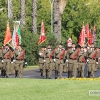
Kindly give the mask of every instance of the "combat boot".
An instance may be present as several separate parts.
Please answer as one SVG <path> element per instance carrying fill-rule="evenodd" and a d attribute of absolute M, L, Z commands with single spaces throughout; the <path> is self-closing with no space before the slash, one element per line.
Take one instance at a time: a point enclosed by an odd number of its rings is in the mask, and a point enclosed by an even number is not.
<path fill-rule="evenodd" d="M 48 78 L 48 69 L 46 69 L 46 78 Z"/>
<path fill-rule="evenodd" d="M 68 71 L 68 78 L 70 78 L 70 71 Z"/>
<path fill-rule="evenodd" d="M 56 69 L 55 71 L 55 79 L 57 79 L 58 75 L 58 73 Z"/>
<path fill-rule="evenodd" d="M 43 76 L 43 71 L 44 70 L 40 69 L 41 75 L 42 78 Z"/>
<path fill-rule="evenodd" d="M 91 76 L 91 72 L 88 72 L 88 78 L 92 77 Z"/>
<path fill-rule="evenodd" d="M 18 71 L 15 71 L 15 78 L 19 77 L 18 76 Z"/>

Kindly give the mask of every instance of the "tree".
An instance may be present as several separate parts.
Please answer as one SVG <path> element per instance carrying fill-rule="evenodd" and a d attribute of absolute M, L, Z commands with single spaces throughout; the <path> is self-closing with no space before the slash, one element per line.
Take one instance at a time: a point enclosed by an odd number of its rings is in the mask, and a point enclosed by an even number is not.
<path fill-rule="evenodd" d="M 32 14 L 32 18 L 33 16 L 32 21 L 32 29 L 33 33 L 35 33 L 36 35 L 37 31 L 37 0 L 31 0 L 33 1 L 32 4 L 32 11 L 33 9 Z"/>
<path fill-rule="evenodd" d="M 10 16 L 8 17 L 13 18 L 13 7 L 12 0 L 9 0 L 9 6 L 10 10 L 9 8 L 10 12 L 9 11 L 10 15 Z"/>
<path fill-rule="evenodd" d="M 59 9 L 59 5 L 58 1 L 60 0 L 54 0 L 54 34 L 57 39 L 57 41 L 61 42 L 61 17 Z"/>
<path fill-rule="evenodd" d="M 21 12 L 21 14 L 20 23 L 22 27 L 25 25 L 25 0 L 20 0 Z"/>

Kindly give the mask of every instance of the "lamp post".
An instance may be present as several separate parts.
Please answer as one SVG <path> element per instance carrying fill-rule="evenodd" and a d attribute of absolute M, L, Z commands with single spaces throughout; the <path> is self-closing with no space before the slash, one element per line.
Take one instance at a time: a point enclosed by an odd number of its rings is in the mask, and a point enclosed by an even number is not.
<path fill-rule="evenodd" d="M 54 0 L 49 0 L 51 8 L 51 33 L 53 33 L 53 6 Z"/>

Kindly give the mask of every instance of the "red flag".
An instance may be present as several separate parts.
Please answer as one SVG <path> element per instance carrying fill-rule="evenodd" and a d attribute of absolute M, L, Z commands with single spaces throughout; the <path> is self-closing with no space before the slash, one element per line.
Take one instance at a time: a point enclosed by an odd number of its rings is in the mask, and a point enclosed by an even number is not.
<path fill-rule="evenodd" d="M 80 46 L 84 46 L 84 44 L 85 40 L 84 42 L 85 34 L 85 26 L 83 24 L 82 29 L 83 30 L 81 30 L 78 43 Z"/>
<path fill-rule="evenodd" d="M 86 28 L 86 32 L 88 41 L 88 45 L 91 45 L 92 43 L 92 36 L 91 32 L 89 28 L 89 25 L 87 23 Z"/>
<path fill-rule="evenodd" d="M 7 22 L 7 26 L 5 35 L 4 40 L 4 47 L 7 43 L 8 45 L 10 41 L 11 43 L 12 38 L 10 30 L 9 22 Z"/>
<path fill-rule="evenodd" d="M 16 46 L 20 45 L 19 44 L 19 41 L 18 32 L 16 32 Z"/>
<path fill-rule="evenodd" d="M 46 39 L 45 33 L 46 35 L 45 31 L 44 22 L 42 20 L 41 27 L 41 32 L 40 37 L 38 43 L 39 44 L 43 43 Z"/>

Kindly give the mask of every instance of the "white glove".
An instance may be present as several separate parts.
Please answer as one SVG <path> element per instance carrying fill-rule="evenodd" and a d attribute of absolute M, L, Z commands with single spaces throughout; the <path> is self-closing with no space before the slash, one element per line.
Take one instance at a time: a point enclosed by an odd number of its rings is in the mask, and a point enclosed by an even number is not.
<path fill-rule="evenodd" d="M 42 53 L 39 53 L 39 55 L 42 55 Z"/>
<path fill-rule="evenodd" d="M 66 59 L 66 62 L 68 62 L 68 59 Z"/>
<path fill-rule="evenodd" d="M 56 60 L 57 59 L 53 59 L 55 63 Z"/>
<path fill-rule="evenodd" d="M 45 60 L 42 61 L 47 62 Z"/>
<path fill-rule="evenodd" d="M 2 59 L 2 64 L 4 62 Z"/>
<path fill-rule="evenodd" d="M 88 62 L 89 62 L 88 58 L 87 61 Z"/>
<path fill-rule="evenodd" d="M 12 61 L 11 63 L 13 63 Z"/>
<path fill-rule="evenodd" d="M 98 64 L 98 62 L 95 63 Z"/>
<path fill-rule="evenodd" d="M 27 62 L 25 62 L 25 65 L 27 65 Z"/>
<path fill-rule="evenodd" d="M 16 60 L 13 60 L 14 63 Z"/>

